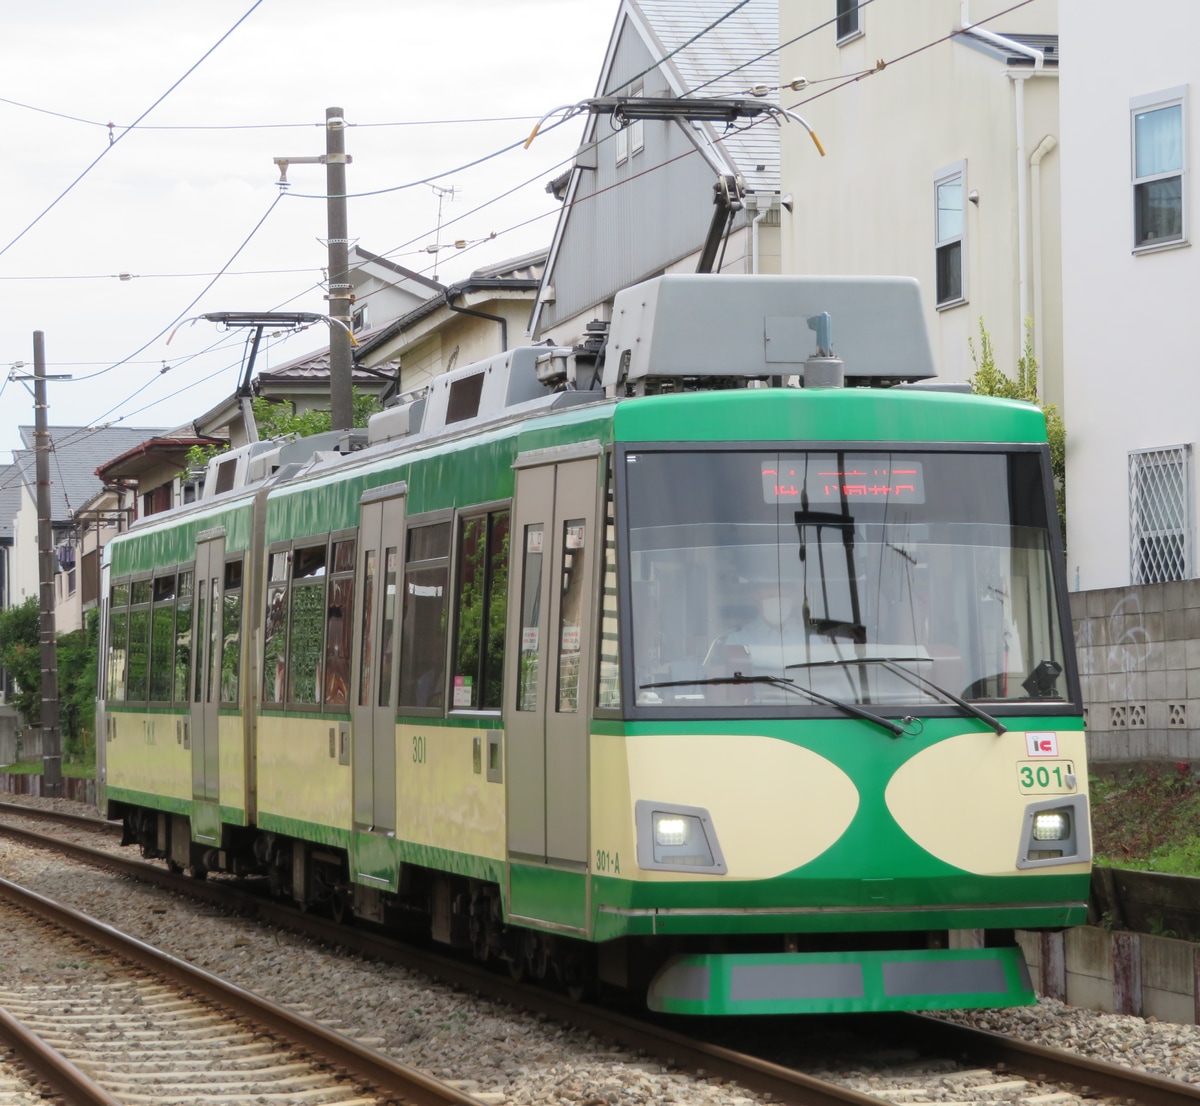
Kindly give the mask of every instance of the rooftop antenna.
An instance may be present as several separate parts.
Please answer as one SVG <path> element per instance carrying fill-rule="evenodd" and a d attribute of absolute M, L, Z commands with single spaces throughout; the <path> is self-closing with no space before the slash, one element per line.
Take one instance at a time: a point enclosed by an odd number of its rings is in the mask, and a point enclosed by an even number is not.
<path fill-rule="evenodd" d="M 442 222 L 443 204 L 448 198 L 451 203 L 458 192 L 455 186 L 443 187 L 427 182 L 438 198 L 437 225 L 433 247 L 426 247 L 426 251 L 434 254 L 434 270 L 431 278 L 436 281 L 438 277 L 437 266 L 438 254 L 440 250 L 440 233 Z"/>

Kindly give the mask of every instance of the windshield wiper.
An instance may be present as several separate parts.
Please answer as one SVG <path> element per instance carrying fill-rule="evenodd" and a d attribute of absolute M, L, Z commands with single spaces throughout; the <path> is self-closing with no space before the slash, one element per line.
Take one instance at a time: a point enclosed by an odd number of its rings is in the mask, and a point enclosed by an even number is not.
<path fill-rule="evenodd" d="M 895 737 L 908 736 L 902 726 L 890 720 L 856 705 L 833 698 L 804 687 L 785 677 L 766 674 L 746 675 L 736 671 L 732 677 L 705 677 L 692 679 L 654 682 L 639 685 L 639 690 L 686 686 L 758 684 L 767 684 L 780 687 L 808 697 L 812 700 L 830 705 L 845 713 L 874 723 L 888 730 Z M 904 722 L 912 721 L 911 717 L 906 716 Z"/>
<path fill-rule="evenodd" d="M 946 689 L 919 673 L 911 672 L 889 658 L 880 661 L 890 671 L 899 675 L 914 686 L 928 688 L 955 704 L 968 713 L 982 721 L 994 730 L 998 736 L 1007 732 L 1007 727 L 992 715 L 976 705 Z"/>
<path fill-rule="evenodd" d="M 930 690 L 985 723 L 999 736 L 1007 732 L 1007 727 L 996 718 L 976 705 L 964 699 L 924 676 L 901 667 L 898 661 L 914 661 L 920 658 L 860 657 L 842 657 L 834 660 L 803 662 L 786 665 L 786 669 L 850 665 L 879 664 L 919 689 Z"/>

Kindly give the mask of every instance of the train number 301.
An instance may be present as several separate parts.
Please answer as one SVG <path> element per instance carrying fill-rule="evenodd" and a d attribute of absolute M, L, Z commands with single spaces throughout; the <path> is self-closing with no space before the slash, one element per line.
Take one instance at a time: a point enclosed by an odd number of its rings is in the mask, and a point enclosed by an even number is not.
<path fill-rule="evenodd" d="M 595 872 L 616 875 L 620 875 L 620 866 L 619 853 L 613 853 L 603 850 L 597 850 L 595 856 Z"/>

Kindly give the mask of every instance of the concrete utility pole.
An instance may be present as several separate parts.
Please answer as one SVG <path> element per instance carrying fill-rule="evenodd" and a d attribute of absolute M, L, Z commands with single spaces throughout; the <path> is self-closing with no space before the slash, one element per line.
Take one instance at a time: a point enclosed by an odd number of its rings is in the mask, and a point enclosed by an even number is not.
<path fill-rule="evenodd" d="M 55 606 L 55 554 L 52 529 L 49 458 L 51 448 L 46 391 L 46 372 L 43 331 L 34 331 L 35 458 L 40 594 L 41 718 L 43 762 L 43 795 L 62 798 L 61 739 L 59 724 Z"/>
<path fill-rule="evenodd" d="M 324 163 L 327 169 L 328 287 L 329 318 L 335 321 L 330 328 L 331 429 L 350 429 L 353 421 L 352 401 L 351 306 L 352 300 L 349 276 L 346 200 L 346 165 L 353 161 L 345 152 L 345 128 L 344 113 L 340 107 L 327 107 L 326 112 L 326 153 L 321 156 L 274 158 L 281 171 L 280 188 L 288 187 L 287 170 L 290 164 Z"/>
<path fill-rule="evenodd" d="M 346 196 L 345 124 L 342 108 L 329 106 L 326 111 L 326 141 L 328 253 L 329 282 L 328 287 L 329 316 L 344 325 L 330 327 L 331 416 L 333 429 L 350 429 L 352 420 L 351 287 L 349 279 Z"/>

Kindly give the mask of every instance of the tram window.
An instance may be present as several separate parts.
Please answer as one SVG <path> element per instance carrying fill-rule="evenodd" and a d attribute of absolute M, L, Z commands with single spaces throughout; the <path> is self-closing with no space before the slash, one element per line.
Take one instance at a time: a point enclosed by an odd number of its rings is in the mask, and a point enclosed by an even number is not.
<path fill-rule="evenodd" d="M 451 526 L 446 522 L 409 529 L 402 593 L 400 685 L 399 705 L 420 708 L 441 708 L 444 701 L 444 672 L 447 638 L 447 592 Z"/>
<path fill-rule="evenodd" d="M 176 607 L 173 666 L 173 699 L 177 702 L 187 702 L 187 687 L 191 658 L 192 626 L 192 596 L 193 576 L 191 571 L 179 573 L 178 596 Z"/>
<path fill-rule="evenodd" d="M 277 551 L 270 554 L 270 570 L 267 591 L 266 614 L 264 630 L 263 702 L 277 704 L 283 702 L 287 627 L 286 622 L 289 551 Z"/>
<path fill-rule="evenodd" d="M 199 704 L 202 700 L 203 678 L 203 663 L 207 606 L 206 602 L 207 590 L 207 582 L 206 578 L 200 578 L 198 584 L 195 607 L 197 614 L 195 633 L 194 677 L 192 683 L 193 688 L 192 701 Z"/>
<path fill-rule="evenodd" d="M 243 563 L 240 559 L 226 563 L 223 602 L 223 635 L 221 669 L 220 698 L 222 703 L 238 703 L 240 688 L 240 664 L 241 656 L 240 641 L 242 602 Z"/>
<path fill-rule="evenodd" d="M 544 523 L 525 526 L 524 539 L 524 562 L 522 578 L 521 615 L 521 644 L 519 661 L 517 710 L 532 711 L 537 709 L 539 683 L 540 631 L 542 576 L 542 565 L 544 550 Z"/>
<path fill-rule="evenodd" d="M 153 588 L 154 601 L 151 618 L 149 697 L 151 702 L 169 702 L 171 697 L 172 667 L 173 660 L 176 576 L 173 572 L 168 576 L 155 578 Z"/>
<path fill-rule="evenodd" d="M 125 700 L 127 649 L 128 615 L 127 606 L 129 594 L 129 584 L 119 584 L 113 586 L 111 594 L 109 633 L 107 697 L 108 702 L 121 702 Z"/>
<path fill-rule="evenodd" d="M 293 555 L 293 578 L 289 617 L 287 702 L 314 706 L 321 701 L 321 667 L 326 606 L 325 591 L 326 547 L 322 545 L 296 549 Z"/>
<path fill-rule="evenodd" d="M 610 456 L 607 481 L 607 509 L 605 531 L 603 578 L 599 632 L 597 706 L 603 708 L 619 708 L 621 704 L 618 623 L 616 549 L 616 525 L 611 460 Z"/>
<path fill-rule="evenodd" d="M 204 701 L 211 704 L 220 692 L 217 685 L 222 641 L 222 598 L 221 577 L 215 576 L 211 579 L 210 597 L 211 601 L 211 609 L 208 622 L 209 627 L 208 660 L 206 687 Z"/>
<path fill-rule="evenodd" d="M 131 607 L 129 615 L 129 630 L 127 664 L 126 700 L 130 702 L 147 702 L 149 687 L 150 610 L 149 605 L 152 593 L 150 580 L 134 581 L 130 588 Z"/>
<path fill-rule="evenodd" d="M 333 543 L 333 575 L 330 581 L 326 618 L 326 634 L 324 676 L 324 701 L 326 706 L 343 707 L 348 706 L 354 581 L 353 577 L 355 540 L 346 540 Z"/>
<path fill-rule="evenodd" d="M 369 703 L 371 671 L 373 656 L 373 639 L 376 557 L 376 550 L 370 549 L 364 553 L 364 587 L 363 618 L 361 640 L 358 705 L 365 706 Z"/>
<path fill-rule="evenodd" d="M 575 519 L 564 522 L 562 547 L 560 618 L 557 638 L 558 652 L 557 710 L 561 713 L 575 713 L 578 709 L 581 656 L 581 631 L 584 591 L 584 567 L 586 538 L 585 519 Z"/>
<path fill-rule="evenodd" d="M 397 591 L 398 551 L 397 547 L 389 547 L 385 550 L 384 567 L 383 605 L 381 635 L 381 649 L 377 705 L 381 707 L 389 707 L 391 699 L 391 681 L 390 676 L 392 669 L 396 613 Z"/>
<path fill-rule="evenodd" d="M 503 510 L 461 521 L 459 534 L 456 591 L 457 602 L 453 676 L 452 706 L 458 708 L 500 709 L 502 699 L 504 637 L 507 602 L 507 568 L 510 512 Z"/>
<path fill-rule="evenodd" d="M 333 542 L 333 573 L 338 574 L 345 572 L 353 572 L 356 546 L 355 539 L 351 539 Z"/>

